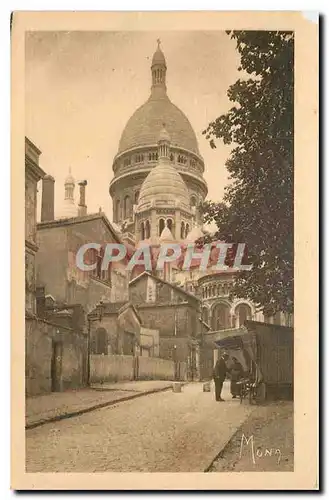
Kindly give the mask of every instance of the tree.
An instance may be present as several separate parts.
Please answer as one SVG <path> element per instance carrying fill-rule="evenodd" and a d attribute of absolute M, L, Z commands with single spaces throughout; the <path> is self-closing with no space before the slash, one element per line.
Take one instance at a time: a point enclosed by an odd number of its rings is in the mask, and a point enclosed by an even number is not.
<path fill-rule="evenodd" d="M 218 229 L 213 238 L 229 241 L 246 243 L 248 250 L 248 262 L 254 266 L 251 272 L 238 272 L 233 291 L 236 296 L 248 298 L 261 307 L 265 314 L 271 315 L 278 311 L 293 312 L 293 151 L 294 44 L 293 33 L 287 32 L 244 31 L 232 31 L 226 33 L 234 40 L 241 59 L 239 70 L 246 75 L 228 88 L 227 95 L 234 104 L 230 110 L 212 122 L 204 132 L 212 148 L 216 147 L 215 138 L 233 146 L 230 156 L 226 163 L 231 182 L 226 188 L 222 203 L 207 202 L 203 209 L 205 222 L 215 221 Z"/>

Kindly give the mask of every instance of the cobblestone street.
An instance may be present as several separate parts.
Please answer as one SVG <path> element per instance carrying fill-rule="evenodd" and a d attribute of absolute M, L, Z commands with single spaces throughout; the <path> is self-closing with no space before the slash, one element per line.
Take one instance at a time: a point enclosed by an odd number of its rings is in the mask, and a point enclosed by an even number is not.
<path fill-rule="evenodd" d="M 213 388 L 211 393 L 204 393 L 200 382 L 183 386 L 182 393 L 165 392 L 144 396 L 134 400 L 119 403 L 112 406 L 54 423 L 47 423 L 37 428 L 26 431 L 26 472 L 100 472 L 104 471 L 129 472 L 137 471 L 150 472 L 202 472 L 207 468 L 239 427 L 254 409 L 247 405 L 240 405 L 239 400 L 232 400 L 226 383 L 222 394 L 227 401 L 221 403 L 215 402 Z"/>

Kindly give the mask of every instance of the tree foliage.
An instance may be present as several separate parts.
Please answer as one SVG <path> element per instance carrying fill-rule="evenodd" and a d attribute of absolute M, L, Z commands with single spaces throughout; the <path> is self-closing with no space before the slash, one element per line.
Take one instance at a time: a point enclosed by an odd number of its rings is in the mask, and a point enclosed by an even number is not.
<path fill-rule="evenodd" d="M 227 94 L 233 105 L 231 109 L 211 123 L 204 132 L 212 148 L 216 147 L 215 139 L 220 139 L 226 144 L 234 146 L 226 163 L 231 182 L 225 189 L 224 199 L 221 203 L 207 202 L 203 209 L 205 222 L 215 222 L 218 230 L 214 237 L 221 240 L 246 243 L 248 250 L 248 262 L 254 265 L 252 271 L 239 273 L 235 282 L 234 294 L 251 300 L 262 308 L 265 314 L 273 314 L 277 311 L 293 312 L 293 152 L 294 42 L 292 33 L 286 32 L 251 31 L 232 31 L 227 34 L 234 40 L 241 59 L 239 70 L 246 74 L 229 87 Z"/>

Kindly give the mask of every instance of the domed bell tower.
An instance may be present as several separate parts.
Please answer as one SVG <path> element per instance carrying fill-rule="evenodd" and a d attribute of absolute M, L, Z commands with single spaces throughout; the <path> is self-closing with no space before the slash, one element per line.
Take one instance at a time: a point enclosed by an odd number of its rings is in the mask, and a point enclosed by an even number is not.
<path fill-rule="evenodd" d="M 165 57 L 160 47 L 160 39 L 157 40 L 158 46 L 153 56 L 151 68 L 152 78 L 151 97 L 153 96 L 157 98 L 166 95 L 166 73 L 167 69 Z"/>

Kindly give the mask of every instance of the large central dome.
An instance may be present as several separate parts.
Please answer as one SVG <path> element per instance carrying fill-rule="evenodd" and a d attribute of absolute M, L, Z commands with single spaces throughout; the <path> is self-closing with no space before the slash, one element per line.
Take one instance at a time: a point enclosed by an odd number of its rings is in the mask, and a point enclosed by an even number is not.
<path fill-rule="evenodd" d="M 182 111 L 170 101 L 166 91 L 166 72 L 167 68 L 164 55 L 159 45 L 152 59 L 152 79 L 151 96 L 143 105 L 136 110 L 129 120 L 122 134 L 119 144 L 119 153 L 141 146 L 151 146 L 156 145 L 163 122 L 165 122 L 167 130 L 171 137 L 172 146 L 185 149 L 200 155 L 195 133 L 188 119 Z"/>
<path fill-rule="evenodd" d="M 167 130 L 171 137 L 172 146 L 180 147 L 186 149 L 199 155 L 199 151 L 196 136 L 192 127 L 188 119 L 180 109 L 172 103 L 166 94 L 162 95 L 152 95 L 145 104 L 136 110 L 129 120 L 122 134 L 119 145 L 119 153 L 139 146 L 156 145 L 162 126 L 165 121 Z"/>

